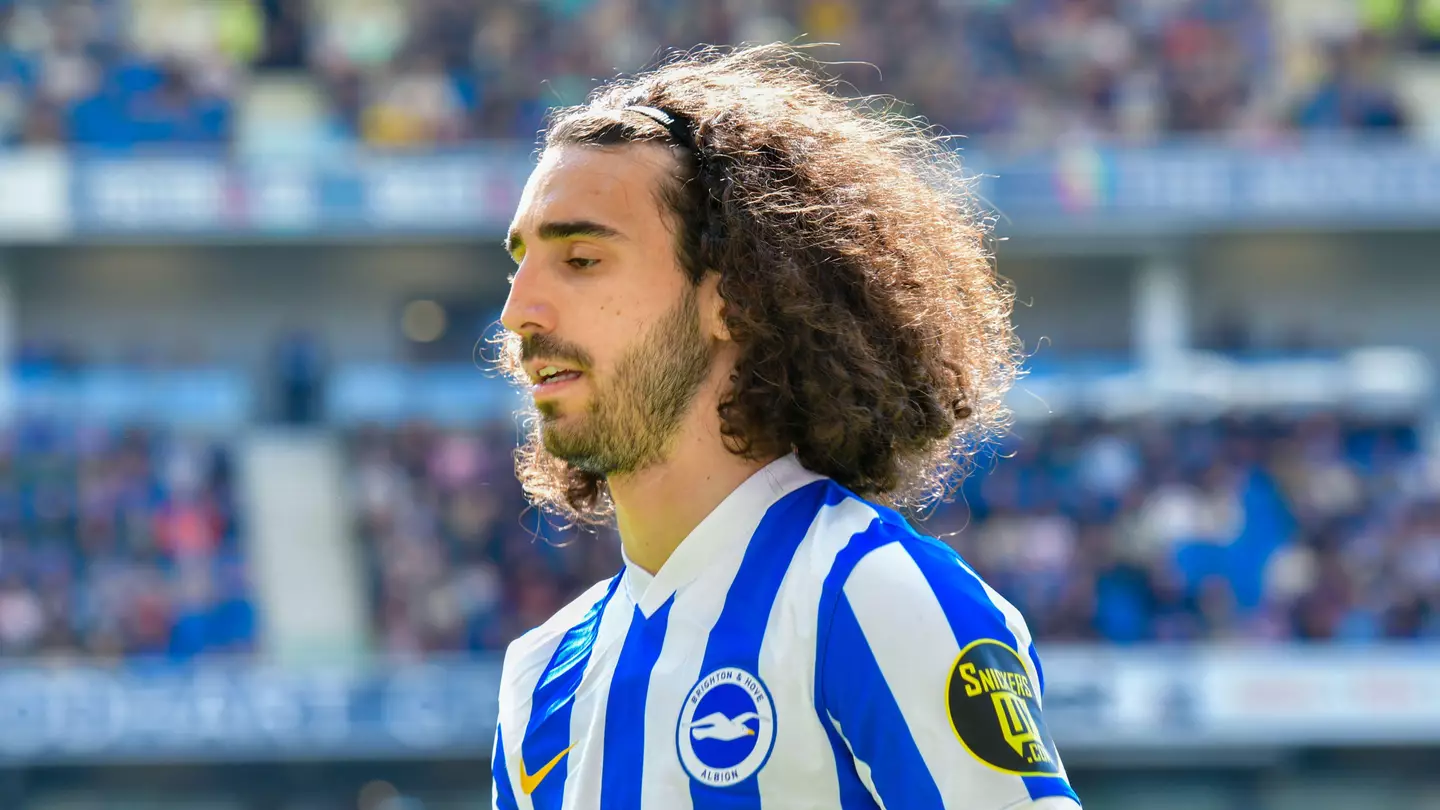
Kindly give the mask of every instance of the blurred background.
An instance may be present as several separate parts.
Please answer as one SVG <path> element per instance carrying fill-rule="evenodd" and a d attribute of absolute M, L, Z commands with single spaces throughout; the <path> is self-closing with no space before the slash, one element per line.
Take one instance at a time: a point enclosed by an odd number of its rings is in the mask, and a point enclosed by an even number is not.
<path fill-rule="evenodd" d="M 487 806 L 498 655 L 509 641 L 619 566 L 614 533 L 574 536 L 526 508 L 511 472 L 516 397 L 483 363 L 511 266 L 499 243 L 527 173 L 543 113 L 677 45 L 778 40 L 824 41 L 847 93 L 890 93 L 951 133 L 996 220 L 998 269 L 1015 282 L 1030 373 L 1013 394 L 1014 434 L 985 455 L 957 501 L 929 513 L 920 528 L 944 537 L 1026 614 L 1046 664 L 1048 721 L 1089 810 L 1440 809 L 1440 450 L 1433 368 L 1440 355 L 1440 1 L 1408 0 L 0 0 L 0 657 L 0 807 L 22 810 L 452 810 Z"/>

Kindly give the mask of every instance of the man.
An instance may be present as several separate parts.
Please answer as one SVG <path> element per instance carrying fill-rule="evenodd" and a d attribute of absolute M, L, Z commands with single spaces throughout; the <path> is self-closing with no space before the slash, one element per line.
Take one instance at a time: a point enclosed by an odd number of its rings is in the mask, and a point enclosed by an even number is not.
<path fill-rule="evenodd" d="M 966 449 L 998 427 L 1017 363 L 1007 290 L 996 280 L 948 154 L 909 123 L 854 106 L 825 91 L 784 47 L 691 56 L 598 92 L 589 104 L 557 114 L 513 222 L 507 245 L 518 266 L 502 319 L 510 334 L 506 365 L 532 391 L 536 413 L 517 466 L 531 499 L 583 521 L 614 520 L 622 540 L 624 568 L 510 646 L 505 661 L 493 763 L 495 808 L 614 810 L 859 808 L 983 810 L 1078 807 L 1041 715 L 1042 675 L 1022 617 L 943 544 L 920 536 L 887 506 L 935 494 Z"/>

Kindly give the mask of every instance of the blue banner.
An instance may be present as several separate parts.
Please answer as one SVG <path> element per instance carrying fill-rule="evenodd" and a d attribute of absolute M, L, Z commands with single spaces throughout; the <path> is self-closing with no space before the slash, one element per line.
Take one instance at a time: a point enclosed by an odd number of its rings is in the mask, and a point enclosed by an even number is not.
<path fill-rule="evenodd" d="M 228 161 L 202 156 L 76 158 L 71 175 L 74 229 L 81 235 L 184 236 L 219 236 L 241 234 L 255 237 L 403 235 L 494 235 L 508 223 L 532 164 L 528 150 L 500 147 L 457 154 L 381 155 L 354 153 L 327 160 L 264 160 Z"/>
<path fill-rule="evenodd" d="M 0 764 L 46 764 L 124 762 L 186 762 L 295 759 L 488 757 L 495 727 L 500 662 L 487 660 L 410 666 L 386 670 L 291 671 L 261 667 L 213 665 L 182 669 L 109 670 L 83 667 L 0 670 Z"/>
<path fill-rule="evenodd" d="M 356 151 L 303 159 L 226 158 L 200 154 L 125 156 L 19 154 L 0 166 L 0 235 L 43 241 L 70 238 L 243 238 L 252 239 L 401 237 L 498 238 L 507 224 L 534 161 L 530 147 L 498 144 L 453 152 L 380 154 Z M 962 162 L 1003 232 L 1044 235 L 1092 234 L 1116 236 L 1196 233 L 1253 228 L 1406 228 L 1440 226 L 1440 150 L 1391 142 L 1358 141 L 1245 148 L 1176 144 L 1147 148 L 1082 147 L 1020 154 L 965 148 Z"/>
<path fill-rule="evenodd" d="M 999 213 L 1002 227 L 1020 231 L 1082 230 L 1122 235 L 1155 232 L 1186 232 L 1283 227 L 1326 228 L 1338 225 L 1359 228 L 1423 227 L 1440 225 L 1440 152 L 1393 144 L 1331 144 L 1322 146 L 1227 149 L 1212 147 L 1163 147 L 1140 149 L 1075 148 L 1047 154 L 1007 158 L 979 153 L 966 164 L 983 177 L 982 192 Z"/>
<path fill-rule="evenodd" d="M 120 670 L 88 666 L 0 668 L 0 766 L 75 764 L 254 762 L 299 760 L 460 759 L 488 762 L 496 722 L 501 661 L 495 657 L 446 659 L 379 669 L 288 670 L 239 662 L 180 667 L 131 665 Z M 1055 645 L 1041 647 L 1046 666 L 1045 713 L 1061 751 L 1103 754 L 1140 748 L 1183 761 L 1199 749 L 1219 750 L 1232 745 L 1273 746 L 1440 745 L 1440 690 L 1433 689 L 1438 659 L 1433 649 L 1404 644 L 1357 647 L 1102 647 Z"/>

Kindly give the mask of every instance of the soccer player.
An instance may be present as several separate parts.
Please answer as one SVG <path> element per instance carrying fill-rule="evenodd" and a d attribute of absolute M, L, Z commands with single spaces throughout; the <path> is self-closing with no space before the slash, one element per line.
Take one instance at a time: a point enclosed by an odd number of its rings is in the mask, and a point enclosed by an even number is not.
<path fill-rule="evenodd" d="M 502 320 L 509 333 L 504 362 L 533 394 L 532 433 L 516 459 L 531 500 L 581 521 L 614 520 L 623 545 L 623 568 L 512 644 L 505 656 L 493 761 L 495 807 L 501 810 L 865 809 L 1070 810 L 1079 806 L 1042 717 L 1043 675 L 1023 619 L 946 545 L 917 533 L 892 507 L 937 493 L 973 445 L 1000 427 L 1019 352 L 1009 320 L 1011 297 L 990 266 L 982 228 L 947 151 L 913 123 L 835 96 L 789 48 L 765 46 L 735 51 L 703 50 L 602 89 L 586 105 L 561 111 L 549 122 L 539 163 L 525 189 L 506 244 L 517 265 Z"/>

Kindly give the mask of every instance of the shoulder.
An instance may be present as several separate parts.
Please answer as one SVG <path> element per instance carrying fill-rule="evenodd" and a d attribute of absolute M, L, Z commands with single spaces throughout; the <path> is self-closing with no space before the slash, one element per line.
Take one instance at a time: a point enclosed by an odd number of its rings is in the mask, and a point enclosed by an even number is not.
<path fill-rule="evenodd" d="M 613 578 L 596 583 L 550 617 L 547 621 L 523 634 L 508 645 L 504 658 L 501 681 L 500 698 L 502 706 L 512 703 L 520 694 L 527 694 L 540 677 L 565 634 L 584 619 L 589 612 L 604 601 L 612 591 L 612 584 L 617 581 Z"/>
<path fill-rule="evenodd" d="M 873 519 L 857 531 L 849 532 L 855 523 L 843 527 L 833 520 L 817 528 L 833 532 L 843 544 L 825 578 L 823 600 L 832 611 L 843 601 L 850 611 L 883 613 L 899 633 L 912 626 L 916 612 L 942 615 L 959 640 L 1010 636 L 1019 646 L 1029 645 L 1029 634 L 1016 608 L 984 582 L 972 568 L 948 545 L 913 528 L 903 516 L 885 507 L 852 496 L 853 510 L 869 512 Z"/>
<path fill-rule="evenodd" d="M 817 545 L 829 545 L 833 552 L 833 562 L 826 573 L 827 585 L 842 588 L 853 582 L 862 581 L 893 590 L 911 584 L 907 579 L 921 563 L 929 573 L 945 578 L 974 575 L 957 553 L 939 540 L 916 531 L 904 517 L 893 510 L 858 497 L 836 486 L 846 497 L 833 499 L 816 517 L 812 530 L 818 540 Z"/>

